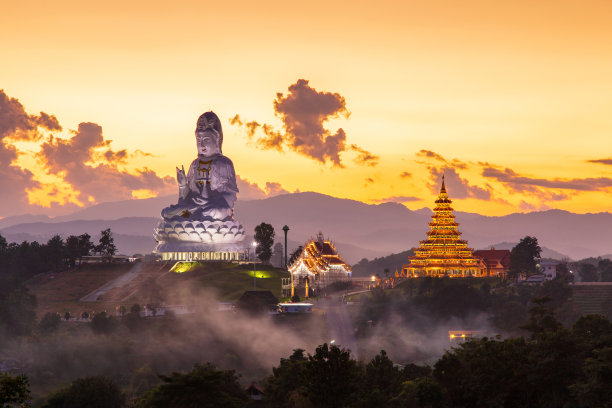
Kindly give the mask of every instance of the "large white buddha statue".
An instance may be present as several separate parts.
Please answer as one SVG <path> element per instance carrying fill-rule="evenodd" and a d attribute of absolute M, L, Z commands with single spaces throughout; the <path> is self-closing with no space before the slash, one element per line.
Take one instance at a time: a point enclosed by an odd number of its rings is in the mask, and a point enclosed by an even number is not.
<path fill-rule="evenodd" d="M 222 154 L 223 135 L 220 120 L 214 112 L 206 112 L 199 117 L 195 132 L 198 156 L 190 165 L 187 174 L 182 166 L 177 169 L 177 179 L 179 190 L 178 203 L 164 208 L 161 213 L 162 218 L 155 231 L 155 239 L 159 242 L 156 251 L 185 251 L 210 250 L 211 248 L 198 247 L 198 243 L 211 244 L 236 243 L 244 240 L 244 229 L 233 217 L 233 209 L 238 190 L 232 161 Z"/>

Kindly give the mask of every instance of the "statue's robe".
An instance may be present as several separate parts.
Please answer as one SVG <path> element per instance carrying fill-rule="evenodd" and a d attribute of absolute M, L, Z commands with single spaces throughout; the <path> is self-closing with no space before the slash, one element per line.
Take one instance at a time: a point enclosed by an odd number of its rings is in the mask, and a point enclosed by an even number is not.
<path fill-rule="evenodd" d="M 196 158 L 191 164 L 187 173 L 187 186 L 180 189 L 178 204 L 162 209 L 162 217 L 168 219 L 179 217 L 194 220 L 210 217 L 214 219 L 224 219 L 233 215 L 233 207 L 238 190 L 234 166 L 230 159 L 222 155 L 218 155 L 210 158 Z"/>

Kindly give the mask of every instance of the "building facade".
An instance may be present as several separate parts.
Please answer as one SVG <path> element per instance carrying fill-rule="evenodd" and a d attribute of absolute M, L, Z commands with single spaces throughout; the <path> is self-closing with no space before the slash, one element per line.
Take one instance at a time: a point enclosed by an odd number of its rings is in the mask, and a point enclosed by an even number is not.
<path fill-rule="evenodd" d="M 328 285 L 337 281 L 345 281 L 351 278 L 351 271 L 350 267 L 340 256 L 337 250 L 331 241 L 324 239 L 323 234 L 319 233 L 316 239 L 311 240 L 303 246 L 302 252 L 296 260 L 288 267 L 291 277 L 287 282 L 283 282 L 283 292 L 292 291 L 291 296 L 296 293 L 301 297 L 306 295 L 306 290 L 310 289 L 316 292 Z"/>

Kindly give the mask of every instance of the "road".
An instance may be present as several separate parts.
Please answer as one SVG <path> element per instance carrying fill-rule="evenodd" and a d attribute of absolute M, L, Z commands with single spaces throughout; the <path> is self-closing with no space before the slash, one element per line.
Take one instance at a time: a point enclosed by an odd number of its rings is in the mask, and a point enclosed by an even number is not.
<path fill-rule="evenodd" d="M 323 299 L 318 302 L 316 307 L 324 311 L 326 315 L 326 323 L 330 337 L 330 341 L 334 339 L 334 344 L 351 350 L 354 359 L 358 359 L 357 350 L 357 342 L 354 329 L 348 312 L 347 305 L 337 297 L 329 299 Z"/>
<path fill-rule="evenodd" d="M 119 287 L 123 287 L 134 279 L 139 275 L 143 268 L 144 262 L 136 262 L 130 270 L 124 274 L 113 280 L 108 282 L 80 299 L 80 301 L 85 302 L 94 302 L 98 300 L 99 296 L 103 295 L 112 289 Z"/>

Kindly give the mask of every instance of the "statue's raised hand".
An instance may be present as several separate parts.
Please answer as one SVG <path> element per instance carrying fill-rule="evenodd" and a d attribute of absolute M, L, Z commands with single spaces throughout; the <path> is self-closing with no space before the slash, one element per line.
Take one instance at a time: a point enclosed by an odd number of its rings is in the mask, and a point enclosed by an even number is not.
<path fill-rule="evenodd" d="M 177 181 L 179 186 L 186 186 L 187 184 L 187 178 L 184 170 L 184 166 L 181 166 L 181 168 L 176 167 L 177 173 Z"/>

